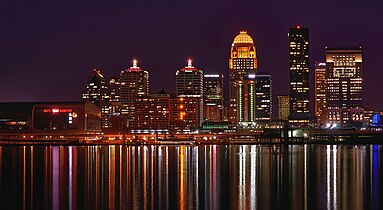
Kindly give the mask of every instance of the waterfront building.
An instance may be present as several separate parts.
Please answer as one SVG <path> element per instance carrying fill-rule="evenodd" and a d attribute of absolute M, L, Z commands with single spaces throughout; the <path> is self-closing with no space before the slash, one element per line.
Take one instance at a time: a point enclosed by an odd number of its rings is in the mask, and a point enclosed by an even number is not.
<path fill-rule="evenodd" d="M 102 127 L 101 112 L 101 108 L 89 101 L 83 102 L 18 102 L 0 103 L 0 132 L 21 133 L 48 135 L 54 134 L 58 135 L 71 134 L 69 135 L 84 134 L 97 134 L 101 133 Z"/>
<path fill-rule="evenodd" d="M 288 120 L 288 118 L 290 110 L 290 99 L 289 95 L 279 95 L 281 96 L 277 96 L 278 100 L 278 119 L 283 120 Z"/>
<path fill-rule="evenodd" d="M 315 95 L 314 99 L 315 103 L 315 113 L 317 117 L 317 121 L 318 125 L 322 125 L 326 124 L 326 95 L 327 88 L 326 75 L 326 63 L 315 62 L 315 67 Z"/>
<path fill-rule="evenodd" d="M 88 101 L 92 103 L 101 108 L 102 112 L 102 126 L 103 128 L 107 128 L 110 126 L 109 117 L 110 112 L 109 101 L 108 87 L 107 87 L 105 79 L 100 70 L 94 68 L 90 75 L 89 80 L 84 91 L 83 90 L 82 97 L 83 101 Z"/>
<path fill-rule="evenodd" d="M 253 122 L 255 119 L 255 112 L 254 108 L 255 102 L 255 86 L 253 78 L 248 78 L 248 75 L 253 75 L 256 73 L 258 64 L 257 61 L 256 47 L 252 38 L 246 31 L 240 31 L 240 33 L 235 37 L 231 46 L 230 56 L 229 61 L 229 75 L 230 73 L 229 82 L 229 120 L 234 123 L 240 123 Z M 254 94 L 250 96 L 248 93 Z"/>
<path fill-rule="evenodd" d="M 224 78 L 223 74 L 205 74 L 204 77 L 203 84 L 204 82 L 203 89 L 203 95 L 204 117 L 204 121 L 211 121 L 215 122 L 222 121 L 223 119 L 223 106 L 224 96 L 223 98 L 224 90 L 224 85 L 223 78 Z"/>
<path fill-rule="evenodd" d="M 237 104 L 236 109 L 238 124 L 242 127 L 252 126 L 255 125 L 256 99 L 256 89 L 255 72 L 251 72 L 246 75 L 247 76 L 242 79 L 244 80 L 239 80 L 236 82 L 237 92 L 237 101 L 236 99 Z"/>
<path fill-rule="evenodd" d="M 289 59 L 290 81 L 290 109 L 289 122 L 298 126 L 306 126 L 310 123 L 311 115 L 310 117 L 309 100 L 309 34 L 309 29 L 298 25 L 298 26 L 289 29 Z"/>
<path fill-rule="evenodd" d="M 192 60 L 188 58 L 188 62 L 187 66 L 176 71 L 176 97 L 185 99 L 188 98 L 192 98 L 200 101 L 196 104 L 198 104 L 199 108 L 198 112 L 194 112 L 199 115 L 195 117 L 198 118 L 198 127 L 200 126 L 203 120 L 203 71 L 197 68 L 192 65 Z M 192 116 L 188 115 L 188 119 Z"/>
<path fill-rule="evenodd" d="M 122 105 L 121 110 L 121 114 L 130 119 L 134 114 L 134 102 L 139 96 L 143 96 L 149 94 L 149 75 L 148 71 L 141 69 L 137 64 L 137 60 L 133 60 L 133 66 L 121 72 L 120 77 L 120 100 Z"/>
<path fill-rule="evenodd" d="M 183 133 L 194 132 L 200 128 L 202 124 L 202 115 L 200 107 L 202 102 L 200 97 L 187 97 L 171 96 L 170 103 L 170 129 L 169 129 L 171 133 Z"/>
<path fill-rule="evenodd" d="M 363 122 L 363 116 L 364 110 L 362 102 L 362 86 L 363 82 L 362 71 L 362 47 L 338 48 L 332 48 L 326 47 L 326 65 L 327 71 L 326 75 L 327 79 L 327 123 L 331 125 L 343 128 L 352 127 L 361 127 Z"/>
<path fill-rule="evenodd" d="M 265 123 L 270 122 L 272 115 L 272 81 L 271 74 L 265 73 L 260 73 L 258 72 L 255 76 L 255 94 L 256 92 L 255 100 L 255 104 L 256 108 L 255 113 L 255 121 L 258 122 L 263 122 Z"/>
<path fill-rule="evenodd" d="M 136 133 L 153 133 L 151 132 L 163 133 L 168 132 L 170 121 L 170 94 L 166 94 L 163 90 L 157 94 L 153 94 L 145 95 L 138 97 L 134 102 L 135 109 L 135 113 L 131 120 L 128 121 L 128 127 L 131 132 Z"/>

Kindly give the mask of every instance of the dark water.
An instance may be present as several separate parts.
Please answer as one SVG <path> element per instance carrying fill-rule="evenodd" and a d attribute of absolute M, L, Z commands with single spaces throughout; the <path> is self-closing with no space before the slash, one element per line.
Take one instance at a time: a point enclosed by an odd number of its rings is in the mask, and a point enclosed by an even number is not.
<path fill-rule="evenodd" d="M 264 146 L 254 145 L 220 146 L 211 145 L 207 146 L 142 146 L 138 147 L 114 146 L 6 146 L 0 147 L 0 189 L 1 209 L 383 209 L 383 162 L 382 146 L 374 145 L 316 145 Z"/>

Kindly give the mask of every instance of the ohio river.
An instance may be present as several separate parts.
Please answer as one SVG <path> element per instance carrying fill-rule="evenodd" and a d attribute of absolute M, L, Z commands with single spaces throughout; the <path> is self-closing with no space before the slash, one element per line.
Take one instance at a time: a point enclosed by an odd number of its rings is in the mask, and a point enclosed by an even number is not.
<path fill-rule="evenodd" d="M 0 146 L 0 189 L 1 209 L 213 209 L 383 209 L 383 157 L 381 145 L 211 145 L 189 146 L 110 146 Z"/>

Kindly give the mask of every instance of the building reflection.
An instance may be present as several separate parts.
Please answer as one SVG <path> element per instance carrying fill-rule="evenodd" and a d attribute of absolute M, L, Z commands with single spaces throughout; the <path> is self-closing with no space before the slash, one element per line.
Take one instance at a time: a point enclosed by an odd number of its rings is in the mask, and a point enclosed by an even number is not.
<path fill-rule="evenodd" d="M 141 146 L 133 147 L 127 146 L 14 146 L 0 147 L 0 191 L 1 203 L 12 204 L 14 209 L 182 209 L 335 209 L 341 208 L 350 209 L 382 209 L 383 184 L 382 179 L 382 145 L 230 145 L 205 145 L 196 147 L 188 146 Z"/>

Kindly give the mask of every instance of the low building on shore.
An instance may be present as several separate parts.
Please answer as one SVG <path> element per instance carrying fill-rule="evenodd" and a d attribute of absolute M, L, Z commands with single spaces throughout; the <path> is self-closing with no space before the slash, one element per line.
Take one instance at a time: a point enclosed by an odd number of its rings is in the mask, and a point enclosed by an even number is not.
<path fill-rule="evenodd" d="M 58 133 L 67 134 L 78 134 L 101 133 L 101 109 L 95 105 L 89 102 L 10 102 L 6 103 L 0 103 L 0 133 L 29 133 L 60 134 Z"/>

